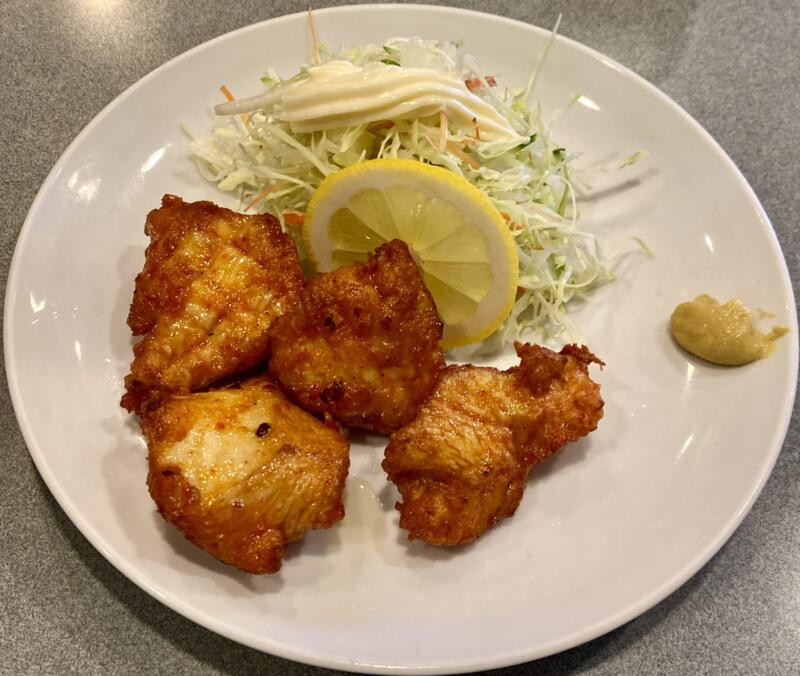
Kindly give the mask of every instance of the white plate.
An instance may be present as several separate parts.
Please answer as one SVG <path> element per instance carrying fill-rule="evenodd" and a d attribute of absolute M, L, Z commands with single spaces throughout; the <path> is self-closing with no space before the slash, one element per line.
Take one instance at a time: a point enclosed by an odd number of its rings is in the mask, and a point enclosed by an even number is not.
<path fill-rule="evenodd" d="M 461 671 L 513 664 L 560 651 L 607 632 L 651 607 L 688 579 L 721 547 L 753 504 L 776 459 L 789 421 L 797 369 L 797 326 L 787 270 L 767 217 L 746 182 L 719 146 L 681 109 L 649 84 L 616 63 L 568 39 L 558 39 L 537 88 L 546 116 L 579 93 L 586 98 L 561 117 L 554 133 L 587 167 L 644 147 L 651 158 L 626 170 L 607 172 L 584 207 L 584 221 L 612 245 L 633 234 L 643 236 L 657 255 L 653 261 L 631 256 L 622 275 L 576 316 L 592 349 L 608 363 L 602 382 L 607 414 L 596 433 L 535 470 L 518 513 L 469 547 L 451 551 L 406 543 L 392 506 L 394 495 L 380 469 L 381 443 L 354 443 L 346 522 L 293 547 L 279 576 L 252 577 L 215 562 L 163 523 L 145 491 L 145 450 L 137 425 L 117 406 L 131 353 L 126 317 L 135 275 L 143 263 L 143 218 L 166 191 L 191 199 L 222 199 L 185 158 L 186 144 L 177 124 L 206 131 L 221 82 L 241 96 L 259 91 L 262 68 L 269 64 L 288 75 L 310 54 L 303 14 L 245 28 L 202 45 L 158 69 L 115 100 L 82 132 L 56 164 L 31 209 L 19 240 L 8 285 L 5 332 L 8 377 L 17 415 L 33 459 L 55 497 L 78 528 L 113 565 L 161 602 L 214 631 L 259 649 L 307 663 L 360 671 Z M 462 40 L 487 71 L 522 84 L 548 33 L 519 22 L 455 9 L 405 6 L 362 6 L 318 11 L 318 31 L 328 43 L 359 43 L 410 34 Z M 751 366 L 728 370 L 701 364 L 675 348 L 665 329 L 673 305 L 702 292 L 770 309 L 792 329 L 772 357 Z"/>

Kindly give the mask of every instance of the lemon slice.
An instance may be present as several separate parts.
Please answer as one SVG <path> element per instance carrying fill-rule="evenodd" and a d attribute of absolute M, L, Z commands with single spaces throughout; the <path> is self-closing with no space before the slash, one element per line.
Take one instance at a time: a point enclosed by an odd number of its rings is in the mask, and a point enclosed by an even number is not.
<path fill-rule="evenodd" d="M 401 239 L 407 244 L 433 297 L 445 327 L 443 347 L 450 348 L 480 341 L 496 330 L 510 312 L 516 295 L 518 275 L 518 261 L 513 237 L 501 215 L 485 195 L 463 178 L 446 170 L 413 160 L 379 159 L 356 164 L 328 176 L 315 192 L 308 206 L 303 228 L 303 238 L 307 253 L 318 270 L 323 272 L 366 260 L 367 254 L 378 246 L 393 239 Z"/>

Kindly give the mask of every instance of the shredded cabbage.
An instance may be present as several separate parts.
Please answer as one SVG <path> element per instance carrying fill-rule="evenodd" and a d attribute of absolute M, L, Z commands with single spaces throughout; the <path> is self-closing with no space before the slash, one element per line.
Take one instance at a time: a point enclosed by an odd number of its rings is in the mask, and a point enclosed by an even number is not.
<path fill-rule="evenodd" d="M 309 133 L 292 133 L 288 124 L 274 119 L 267 108 L 249 114 L 218 119 L 210 138 L 192 138 L 190 152 L 201 174 L 223 191 L 237 193 L 242 206 L 274 214 L 294 239 L 304 258 L 298 226 L 311 195 L 326 175 L 366 159 L 386 157 L 409 158 L 441 166 L 464 177 L 488 196 L 505 218 L 516 242 L 519 261 L 519 292 L 511 313 L 499 330 L 478 347 L 480 351 L 491 351 L 528 333 L 552 338 L 566 331 L 572 338 L 578 333 L 565 312 L 569 304 L 613 277 L 594 236 L 577 228 L 578 209 L 569 171 L 570 155 L 552 140 L 537 103 L 530 103 L 537 76 L 546 55 L 547 46 L 526 86 L 518 89 L 495 86 L 495 79 L 485 74 L 459 44 L 414 38 L 394 38 L 381 45 L 369 45 L 334 51 L 320 44 L 316 50 L 319 62 L 342 58 L 360 66 L 381 63 L 392 66 L 433 68 L 457 73 L 473 92 L 492 105 L 527 142 L 480 140 L 479 131 L 448 128 L 447 143 L 440 142 L 440 118 L 396 119 L 381 123 Z M 261 80 L 269 90 L 283 81 L 272 69 Z M 291 79 L 304 78 L 305 67 Z"/>

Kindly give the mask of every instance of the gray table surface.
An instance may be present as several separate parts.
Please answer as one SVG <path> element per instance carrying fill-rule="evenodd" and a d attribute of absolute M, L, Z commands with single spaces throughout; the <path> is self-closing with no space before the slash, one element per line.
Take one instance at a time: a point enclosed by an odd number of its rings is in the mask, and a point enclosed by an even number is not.
<path fill-rule="evenodd" d="M 686 108 L 726 149 L 751 183 L 773 221 L 796 286 L 799 275 L 800 155 L 800 4 L 795 0 L 757 2 L 670 0 L 650 4 L 639 0 L 536 2 L 453 2 L 449 4 L 479 9 L 550 27 L 558 11 L 565 14 L 561 32 L 606 54 L 639 72 Z M 0 509 L 0 608 L 0 673 L 230 673 L 307 674 L 324 672 L 250 650 L 201 628 L 163 606 L 128 581 L 98 554 L 67 519 L 37 474 L 16 423 L 4 377 L 0 393 L 0 428 L 5 441 Z M 109 101 L 161 63 L 206 40 L 250 23 L 306 8 L 304 2 L 173 0 L 130 2 L 123 0 L 4 0 L 0 5 L 0 140 L 4 158 L 0 191 L 0 251 L 3 288 L 17 235 L 38 188 L 68 143 Z M 788 436 L 774 471 L 756 505 L 734 536 L 701 572 L 657 607 L 614 632 L 562 654 L 498 672 L 504 674 L 732 673 L 751 674 L 800 673 L 800 428 L 796 406 Z M 314 2 L 315 8 L 335 3 Z"/>

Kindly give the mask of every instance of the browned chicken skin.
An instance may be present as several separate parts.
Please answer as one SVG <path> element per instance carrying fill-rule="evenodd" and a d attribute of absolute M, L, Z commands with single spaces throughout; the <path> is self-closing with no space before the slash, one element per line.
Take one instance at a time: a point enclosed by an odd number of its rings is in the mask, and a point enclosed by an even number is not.
<path fill-rule="evenodd" d="M 590 363 L 603 364 L 584 347 L 568 345 L 558 353 L 536 345 L 514 343 L 522 363 L 505 371 L 468 365 L 445 368 L 432 395 L 420 406 L 416 419 L 390 436 L 382 467 L 397 486 L 403 500 L 396 505 L 400 513 L 400 526 L 408 531 L 408 537 L 440 545 L 454 545 L 472 542 L 501 518 L 512 516 L 521 500 L 530 468 L 568 443 L 593 431 L 604 412 L 599 387 L 587 374 Z"/>
<path fill-rule="evenodd" d="M 405 244 L 396 239 L 376 249 L 367 262 L 313 277 L 307 282 L 302 295 L 302 304 L 275 322 L 269 372 L 298 404 L 310 411 L 329 413 L 343 424 L 386 434 L 409 422 L 414 416 L 418 405 L 430 393 L 444 361 L 439 344 L 443 329 L 432 299 Z"/>
<path fill-rule="evenodd" d="M 303 277 L 296 249 L 275 218 L 268 215 L 242 215 L 207 202 L 186 203 L 178 197 L 165 194 L 161 208 L 150 211 L 144 230 L 152 238 L 146 252 L 144 269 L 137 277 L 128 323 L 134 334 L 145 336 L 135 347 L 131 372 L 125 379 L 126 392 L 121 403 L 127 410 L 138 412 L 146 399 L 156 392 L 189 392 L 204 388 L 222 377 L 248 369 L 266 361 L 268 354 L 268 332 L 273 320 L 298 302 Z"/>
<path fill-rule="evenodd" d="M 239 387 L 185 395 L 167 395 L 161 400 L 151 401 L 143 408 L 141 424 L 149 449 L 148 487 L 160 513 L 191 541 L 219 559 L 250 573 L 272 573 L 279 570 L 287 543 L 300 539 L 307 530 L 327 528 L 344 517 L 343 492 L 349 465 L 349 447 L 337 425 L 326 425 L 287 401 L 267 377 L 249 380 Z"/>

